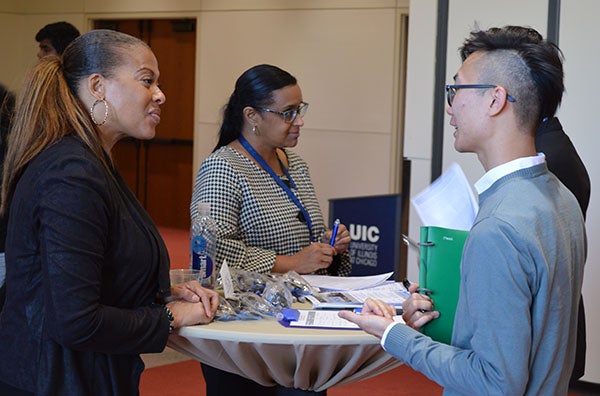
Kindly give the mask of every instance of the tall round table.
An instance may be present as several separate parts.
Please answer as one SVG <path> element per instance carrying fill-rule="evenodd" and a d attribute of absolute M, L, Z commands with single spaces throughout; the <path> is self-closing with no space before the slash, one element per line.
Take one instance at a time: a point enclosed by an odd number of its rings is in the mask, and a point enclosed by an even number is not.
<path fill-rule="evenodd" d="M 213 322 L 207 325 L 202 325 L 183 327 L 169 337 L 168 346 L 190 357 L 208 365 L 249 378 L 262 385 L 267 386 L 281 385 L 285 387 L 316 391 L 323 391 L 335 385 L 341 385 L 366 379 L 397 367 L 402 363 L 385 352 L 379 344 L 379 339 L 360 330 L 344 330 L 284 327 L 272 318 L 250 321 Z"/>

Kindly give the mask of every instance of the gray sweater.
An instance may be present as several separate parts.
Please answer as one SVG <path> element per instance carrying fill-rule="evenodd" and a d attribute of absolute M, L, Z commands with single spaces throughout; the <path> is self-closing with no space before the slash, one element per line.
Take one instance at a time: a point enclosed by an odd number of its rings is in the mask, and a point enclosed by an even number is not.
<path fill-rule="evenodd" d="M 479 197 L 480 209 L 465 245 L 462 258 L 460 293 L 455 319 L 451 346 L 436 342 L 404 325 L 395 325 L 386 336 L 384 347 L 388 352 L 443 386 L 445 395 L 473 394 L 500 395 L 567 395 L 570 374 L 574 361 L 577 309 L 581 289 L 586 251 L 586 237 L 583 219 L 576 200 L 543 163 L 511 173 L 499 179 Z"/>

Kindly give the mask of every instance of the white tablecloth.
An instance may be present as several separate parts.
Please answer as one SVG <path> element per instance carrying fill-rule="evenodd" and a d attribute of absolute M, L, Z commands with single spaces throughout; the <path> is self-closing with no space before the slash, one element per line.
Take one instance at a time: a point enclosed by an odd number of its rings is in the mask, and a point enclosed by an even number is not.
<path fill-rule="evenodd" d="M 287 387 L 321 391 L 331 387 L 365 379 L 397 367 L 402 363 L 389 355 L 381 348 L 378 339 L 360 330 L 327 330 L 300 328 L 288 328 L 281 325 L 274 319 L 263 319 L 254 321 L 214 322 L 208 325 L 191 326 L 182 328 L 170 336 L 168 346 L 199 361 L 220 369 L 235 373 L 251 379 L 265 386 L 281 385 Z"/>

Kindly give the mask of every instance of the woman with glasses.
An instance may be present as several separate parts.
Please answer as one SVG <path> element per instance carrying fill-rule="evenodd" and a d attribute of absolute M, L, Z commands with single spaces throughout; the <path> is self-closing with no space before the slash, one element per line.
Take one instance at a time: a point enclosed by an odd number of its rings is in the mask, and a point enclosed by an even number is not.
<path fill-rule="evenodd" d="M 286 71 L 272 65 L 257 65 L 244 72 L 237 80 L 234 91 L 224 109 L 218 142 L 213 152 L 202 164 L 195 182 L 191 205 L 192 219 L 197 215 L 198 202 L 210 202 L 211 215 L 217 223 L 216 272 L 225 260 L 229 267 L 264 273 L 272 272 L 281 273 L 292 271 L 303 274 L 349 275 L 351 267 L 347 249 L 351 239 L 345 225 L 340 225 L 334 240 L 330 242 L 332 232 L 326 229 L 322 215 L 305 161 L 288 148 L 297 146 L 308 105 L 303 101 L 302 92 L 295 78 Z M 207 384 L 207 395 L 225 394 L 291 394 L 292 390 L 268 389 L 236 375 L 203 365 L 203 370 Z"/>

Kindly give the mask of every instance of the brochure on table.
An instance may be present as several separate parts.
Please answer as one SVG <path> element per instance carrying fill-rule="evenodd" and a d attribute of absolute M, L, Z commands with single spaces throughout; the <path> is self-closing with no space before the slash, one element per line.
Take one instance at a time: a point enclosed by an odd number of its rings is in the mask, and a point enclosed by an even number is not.
<path fill-rule="evenodd" d="M 326 310 L 301 310 L 286 308 L 278 316 L 279 323 L 286 327 L 333 329 L 351 329 L 358 330 L 361 328 L 354 323 L 341 318 L 337 315 L 338 311 Z M 405 323 L 400 315 L 394 317 L 394 321 Z"/>
<path fill-rule="evenodd" d="M 315 294 L 306 296 L 307 300 L 312 303 L 314 309 L 344 309 L 361 308 L 366 298 L 373 298 L 380 299 L 391 305 L 401 308 L 402 303 L 409 295 L 407 289 L 400 283 L 386 280 L 393 274 L 391 272 L 379 275 L 355 277 L 315 276 L 316 275 L 302 276 L 314 287 L 319 288 L 320 292 Z"/>
<path fill-rule="evenodd" d="M 410 294 L 401 283 L 391 282 L 387 282 L 378 286 L 359 290 L 337 291 L 326 291 L 306 296 L 307 300 L 312 303 L 314 309 L 343 309 L 360 308 L 368 297 L 382 300 L 388 304 L 401 309 L 403 303 Z"/>

